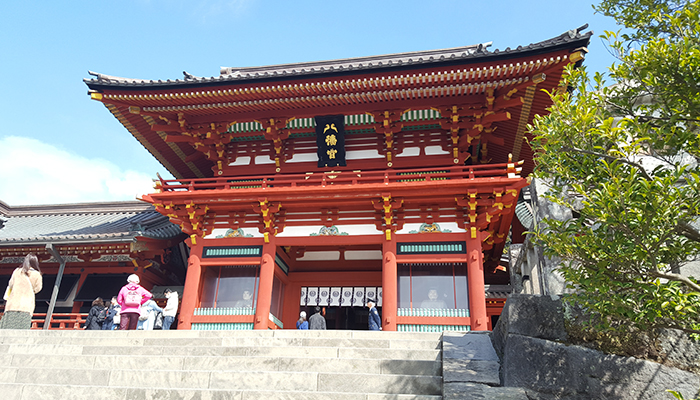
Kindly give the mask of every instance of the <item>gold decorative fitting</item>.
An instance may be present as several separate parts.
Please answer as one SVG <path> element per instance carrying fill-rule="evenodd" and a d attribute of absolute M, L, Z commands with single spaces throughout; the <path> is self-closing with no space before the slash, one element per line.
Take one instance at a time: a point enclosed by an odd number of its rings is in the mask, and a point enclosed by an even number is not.
<path fill-rule="evenodd" d="M 91 99 L 100 101 L 101 99 L 102 101 L 103 97 L 102 93 L 94 92 L 92 92 L 90 93 Z"/>
<path fill-rule="evenodd" d="M 532 79 L 533 83 L 538 84 L 545 81 L 546 79 L 546 74 L 544 73 L 540 73 L 532 77 Z"/>
<path fill-rule="evenodd" d="M 585 58 L 583 52 L 581 51 L 577 51 L 569 55 L 569 60 L 574 63 L 575 63 L 584 59 Z"/>
<path fill-rule="evenodd" d="M 141 108 L 136 106 L 129 106 L 129 112 L 132 114 L 140 114 L 141 110 Z"/>

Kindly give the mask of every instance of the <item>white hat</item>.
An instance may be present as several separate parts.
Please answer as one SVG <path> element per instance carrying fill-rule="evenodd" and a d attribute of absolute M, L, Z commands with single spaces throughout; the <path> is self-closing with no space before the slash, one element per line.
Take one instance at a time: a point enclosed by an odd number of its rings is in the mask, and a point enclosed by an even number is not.
<path fill-rule="evenodd" d="M 302 318 L 306 318 L 306 314 L 307 315 L 305 311 L 301 311 L 300 313 L 300 317 Z"/>
<path fill-rule="evenodd" d="M 132 274 L 127 278 L 127 282 L 131 283 L 138 284 L 140 283 L 140 279 L 136 274 Z"/>

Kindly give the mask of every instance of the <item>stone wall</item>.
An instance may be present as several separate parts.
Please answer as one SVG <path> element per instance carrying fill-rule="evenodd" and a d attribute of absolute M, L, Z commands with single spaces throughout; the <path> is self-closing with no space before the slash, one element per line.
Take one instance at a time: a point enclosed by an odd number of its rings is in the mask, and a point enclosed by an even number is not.
<path fill-rule="evenodd" d="M 503 387 L 516 387 L 525 390 L 528 398 L 573 400 L 584 399 L 673 399 L 666 389 L 678 390 L 687 399 L 695 399 L 700 388 L 700 376 L 691 372 L 640 359 L 610 355 L 584 347 L 568 344 L 561 300 L 555 296 L 511 295 L 491 336 L 494 349 L 501 361 L 500 380 Z M 668 358 L 674 358 L 678 365 L 686 368 L 698 363 L 698 345 L 669 333 Z"/>

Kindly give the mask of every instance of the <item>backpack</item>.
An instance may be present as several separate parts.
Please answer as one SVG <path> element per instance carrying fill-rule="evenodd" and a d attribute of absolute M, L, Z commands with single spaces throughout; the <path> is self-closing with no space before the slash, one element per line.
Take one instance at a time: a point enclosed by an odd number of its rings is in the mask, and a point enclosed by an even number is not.
<path fill-rule="evenodd" d="M 144 321 L 148 320 L 149 315 L 150 311 L 151 313 L 150 308 L 148 308 L 144 305 L 143 304 L 140 308 L 139 322 L 140 321 Z"/>
<path fill-rule="evenodd" d="M 164 319 L 163 314 L 162 312 L 158 312 L 156 315 L 155 323 L 154 324 L 154 329 L 162 329 Z"/>
<path fill-rule="evenodd" d="M 105 319 L 106 321 L 107 313 L 107 309 L 105 308 L 103 308 L 98 312 L 97 317 L 97 322 L 100 324 L 104 323 Z"/>
<path fill-rule="evenodd" d="M 141 304 L 142 297 L 138 290 L 128 290 L 125 295 L 124 302 L 125 306 L 130 307 L 139 307 Z"/>

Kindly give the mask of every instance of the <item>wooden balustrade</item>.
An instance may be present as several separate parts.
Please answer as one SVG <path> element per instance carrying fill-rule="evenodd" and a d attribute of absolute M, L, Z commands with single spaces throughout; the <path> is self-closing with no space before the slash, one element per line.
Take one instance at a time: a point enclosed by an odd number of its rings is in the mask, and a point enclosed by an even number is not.
<path fill-rule="evenodd" d="M 486 177 L 509 177 L 519 172 L 518 164 L 508 163 L 465 166 L 454 166 L 447 168 L 428 168 L 395 170 L 333 171 L 302 174 L 286 174 L 237 177 L 222 177 L 170 180 L 160 179 L 160 190 L 167 192 L 210 190 L 253 189 L 273 187 L 278 188 L 305 187 L 324 187 L 329 184 L 338 185 L 389 184 L 413 181 L 447 180 L 454 179 L 472 179 Z"/>
<path fill-rule="evenodd" d="M 84 329 L 84 324 L 88 314 L 74 313 L 53 313 L 48 330 L 80 330 Z M 31 329 L 43 329 L 44 323 L 46 317 L 46 313 L 35 313 L 33 316 Z"/>

